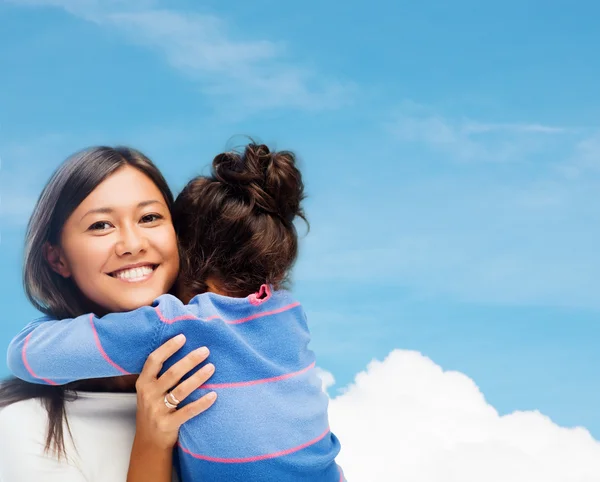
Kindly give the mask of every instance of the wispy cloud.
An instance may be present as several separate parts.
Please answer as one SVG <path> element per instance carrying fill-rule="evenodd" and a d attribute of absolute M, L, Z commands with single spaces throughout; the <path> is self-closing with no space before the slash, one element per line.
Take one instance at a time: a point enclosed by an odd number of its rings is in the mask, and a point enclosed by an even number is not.
<path fill-rule="evenodd" d="M 444 154 L 454 159 L 465 161 L 513 161 L 522 159 L 524 155 L 547 148 L 556 136 L 571 134 L 573 130 L 558 126 L 552 126 L 535 123 L 492 123 L 478 121 L 462 117 L 458 118 L 445 117 L 422 106 L 406 102 L 391 117 L 385 125 L 386 130 L 398 141 L 418 144 Z"/>
<path fill-rule="evenodd" d="M 36 201 L 36 197 L 14 193 L 10 191 L 0 193 L 0 217 L 2 220 L 2 227 L 5 227 L 5 222 L 12 224 L 16 224 L 21 225 L 26 223 L 32 212 Z"/>
<path fill-rule="evenodd" d="M 50 133 L 34 138 L 29 138 L 7 142 L 1 146 L 2 161 L 0 169 L 0 216 L 2 229 L 26 224 L 44 184 L 58 164 L 72 149 L 81 148 L 80 139 L 71 139 L 67 136 L 54 133 Z"/>
<path fill-rule="evenodd" d="M 595 278 L 600 266 L 596 246 L 600 237 L 600 213 L 597 193 L 600 189 L 600 137 L 586 129 L 571 129 L 537 123 L 498 123 L 450 118 L 430 111 L 405 114 L 392 132 L 392 141 L 386 151 L 374 155 L 372 144 L 363 151 L 347 154 L 374 160 L 360 176 L 355 186 L 337 189 L 335 197 L 315 199 L 311 218 L 312 232 L 304 242 L 301 260 L 295 273 L 299 281 L 326 281 L 332 283 L 364 283 L 374 286 L 396 286 L 416 296 L 481 303 L 580 307 L 598 309 L 600 304 Z M 566 177 L 566 168 L 575 174 Z M 357 189 L 361 196 L 355 200 Z"/>
<path fill-rule="evenodd" d="M 249 39 L 240 34 L 232 35 L 232 29 L 223 19 L 216 16 L 158 8 L 152 1 L 90 0 L 9 0 L 14 4 L 32 6 L 44 6 L 61 8 L 76 16 L 105 28 L 114 29 L 130 42 L 144 46 L 157 52 L 175 69 L 199 83 L 205 93 L 215 97 L 221 105 L 225 101 L 229 107 L 236 106 L 238 110 L 256 110 L 276 108 L 289 108 L 307 110 L 318 110 L 336 108 L 350 103 L 355 88 L 351 83 L 328 78 L 322 73 L 303 66 L 292 57 L 283 43 L 267 39 L 261 40 Z"/>
<path fill-rule="evenodd" d="M 468 135 L 473 134 L 490 132 L 521 133 L 530 133 L 553 134 L 566 133 L 568 129 L 561 127 L 548 126 L 540 124 L 504 123 L 485 123 L 473 121 L 463 121 L 460 128 L 463 133 Z"/>
<path fill-rule="evenodd" d="M 561 171 L 569 178 L 579 178 L 585 175 L 596 175 L 600 174 L 600 131 L 592 134 L 580 140 L 576 145 L 572 156 L 569 161 L 560 166 Z"/>

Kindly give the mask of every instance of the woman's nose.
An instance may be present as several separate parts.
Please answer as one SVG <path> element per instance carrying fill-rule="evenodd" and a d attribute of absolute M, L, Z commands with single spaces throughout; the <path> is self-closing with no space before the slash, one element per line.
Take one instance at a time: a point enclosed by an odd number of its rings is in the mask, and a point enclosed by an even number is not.
<path fill-rule="evenodd" d="M 122 231 L 122 234 L 116 246 L 116 251 L 118 256 L 131 255 L 136 255 L 147 249 L 148 241 L 145 235 L 141 230 L 134 228 L 130 228 Z"/>

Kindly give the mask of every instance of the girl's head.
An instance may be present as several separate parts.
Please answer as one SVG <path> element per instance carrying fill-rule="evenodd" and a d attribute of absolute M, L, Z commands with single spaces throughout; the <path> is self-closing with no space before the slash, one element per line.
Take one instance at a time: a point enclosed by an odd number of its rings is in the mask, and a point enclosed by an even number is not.
<path fill-rule="evenodd" d="M 211 176 L 194 178 L 187 185 L 176 199 L 173 215 L 183 257 L 179 284 L 184 297 L 207 291 L 208 287 L 217 287 L 219 292 L 232 296 L 245 296 L 255 292 L 265 283 L 271 284 L 277 289 L 284 286 L 297 256 L 298 238 L 294 223 L 296 216 L 306 220 L 301 204 L 305 194 L 301 174 L 297 167 L 294 154 L 288 151 L 270 152 L 267 146 L 252 144 L 247 145 L 243 153 L 229 152 L 220 154 L 213 159 Z"/>
<path fill-rule="evenodd" d="M 170 213 L 173 203 L 173 196 L 163 176 L 154 164 L 140 152 L 129 148 L 94 147 L 75 154 L 59 167 L 44 189 L 35 207 L 27 229 L 24 268 L 24 282 L 27 295 L 36 308 L 45 313 L 60 318 L 74 316 L 91 311 L 101 314 L 113 311 L 128 311 L 147 304 L 170 289 L 177 275 L 179 264 L 178 248 Z"/>

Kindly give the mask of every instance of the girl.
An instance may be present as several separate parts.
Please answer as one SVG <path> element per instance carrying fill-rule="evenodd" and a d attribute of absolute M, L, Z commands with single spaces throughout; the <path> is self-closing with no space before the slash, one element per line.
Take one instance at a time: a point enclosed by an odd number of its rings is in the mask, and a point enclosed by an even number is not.
<path fill-rule="evenodd" d="M 100 314 L 134 309 L 147 304 L 171 289 L 179 268 L 179 253 L 171 216 L 173 197 L 164 178 L 154 164 L 140 152 L 126 148 L 95 147 L 76 154 L 62 164 L 46 185 L 34 209 L 27 228 L 24 267 L 24 284 L 27 295 L 35 307 L 51 318 L 74 317 L 93 311 Z M 207 397 L 189 405 L 188 411 L 157 410 L 167 390 L 175 386 L 184 391 L 190 390 L 177 381 L 204 359 L 195 355 L 184 358 L 162 376 L 158 376 L 162 363 L 180 347 L 176 341 L 169 341 L 152 353 L 139 376 L 120 376 L 65 385 L 34 385 L 17 380 L 6 381 L 0 389 L 0 437 L 0 481 L 5 482 L 125 482 L 166 482 L 171 480 L 173 450 L 181 423 L 210 407 Z M 157 266 L 151 281 L 126 285 L 106 276 L 105 271 L 150 258 Z M 109 217 L 113 231 L 104 236 L 103 229 L 87 212 L 100 212 Z M 210 377 L 210 370 L 203 369 L 189 379 L 200 385 Z"/>
<path fill-rule="evenodd" d="M 9 367 L 22 379 L 38 383 L 61 384 L 77 379 L 102 377 L 139 372 L 148 354 L 160 343 L 182 332 L 188 341 L 182 350 L 166 363 L 166 369 L 187 353 L 212 351 L 211 359 L 220 367 L 210 385 L 205 385 L 188 395 L 177 387 L 164 396 L 163 406 L 173 411 L 203 397 L 218 397 L 215 407 L 200 419 L 191 419 L 181 427 L 178 445 L 179 460 L 183 482 L 198 480 L 315 481 L 339 481 L 344 479 L 334 460 L 340 444 L 328 428 L 327 399 L 316 376 L 314 355 L 307 347 L 309 336 L 303 310 L 284 288 L 297 254 L 297 235 L 293 222 L 296 217 L 302 217 L 303 183 L 292 152 L 270 153 L 266 146 L 249 144 L 243 154 L 225 153 L 214 158 L 212 176 L 195 178 L 184 189 L 175 203 L 174 219 L 184 261 L 178 287 L 179 296 L 187 305 L 170 295 L 160 296 L 152 305 L 129 313 L 111 314 L 98 318 L 90 314 L 73 319 L 30 324 L 21 332 L 9 347 Z M 151 279 L 159 268 L 151 259 L 107 272 L 114 279 L 133 284 Z"/>

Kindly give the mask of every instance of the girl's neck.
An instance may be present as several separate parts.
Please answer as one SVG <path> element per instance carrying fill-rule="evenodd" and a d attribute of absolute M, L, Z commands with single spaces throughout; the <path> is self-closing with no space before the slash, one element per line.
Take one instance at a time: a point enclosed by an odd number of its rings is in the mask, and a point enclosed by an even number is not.
<path fill-rule="evenodd" d="M 210 292 L 221 295 L 225 296 L 229 296 L 229 294 L 222 290 L 220 283 L 214 278 L 208 278 L 205 282 L 205 283 L 207 287 L 207 291 Z"/>
<path fill-rule="evenodd" d="M 186 304 L 190 302 L 193 297 L 202 292 L 188 290 L 184 282 L 178 283 L 174 292 L 173 292 L 182 302 Z M 205 288 L 205 292 L 209 292 L 217 294 L 224 296 L 229 296 L 229 294 L 222 289 L 220 283 L 214 278 L 210 278 L 204 281 Z"/>

